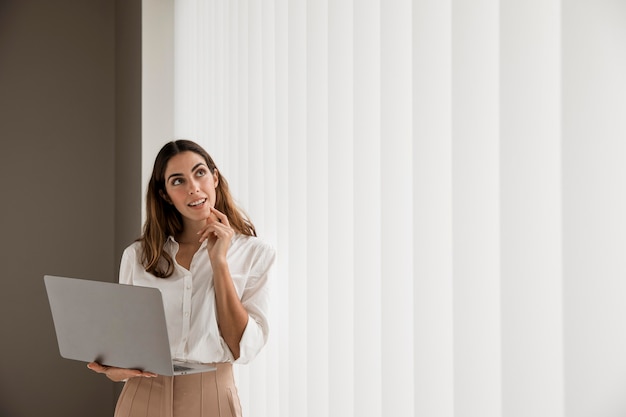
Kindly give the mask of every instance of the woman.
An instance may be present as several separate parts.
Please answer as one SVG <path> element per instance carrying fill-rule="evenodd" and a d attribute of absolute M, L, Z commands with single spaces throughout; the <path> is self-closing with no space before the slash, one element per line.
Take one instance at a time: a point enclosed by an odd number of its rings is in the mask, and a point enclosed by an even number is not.
<path fill-rule="evenodd" d="M 115 381 L 126 381 L 116 407 L 115 417 L 150 416 L 176 417 L 241 416 L 241 410 L 232 372 L 232 363 L 247 363 L 257 355 L 267 340 L 268 275 L 275 258 L 275 252 L 272 247 L 258 239 L 253 224 L 234 203 L 226 181 L 207 152 L 195 142 L 179 140 L 166 144 L 157 155 L 147 193 L 147 217 L 142 236 L 123 253 L 120 270 L 120 283 L 156 287 L 162 291 L 173 359 L 203 363 L 216 363 L 217 371 L 173 377 L 159 376 L 149 372 L 104 366 L 90 362 L 89 368 Z"/>

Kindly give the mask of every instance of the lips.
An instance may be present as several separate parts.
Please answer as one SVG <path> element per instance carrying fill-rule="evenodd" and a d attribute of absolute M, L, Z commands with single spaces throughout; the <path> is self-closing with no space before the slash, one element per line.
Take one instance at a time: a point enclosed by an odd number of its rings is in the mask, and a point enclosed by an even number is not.
<path fill-rule="evenodd" d="M 195 200 L 189 203 L 188 206 L 193 208 L 202 206 L 207 200 L 207 198 L 203 198 L 201 199 Z"/>

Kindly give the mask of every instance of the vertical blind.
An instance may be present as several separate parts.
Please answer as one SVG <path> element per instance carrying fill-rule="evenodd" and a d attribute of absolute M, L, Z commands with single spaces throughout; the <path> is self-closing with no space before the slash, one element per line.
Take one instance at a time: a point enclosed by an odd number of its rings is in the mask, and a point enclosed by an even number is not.
<path fill-rule="evenodd" d="M 625 104 L 626 88 L 618 70 L 606 74 L 594 66 L 583 74 L 580 65 L 593 57 L 611 68 L 626 69 L 624 41 L 625 6 L 612 1 L 381 0 L 177 0 L 172 2 L 173 35 L 173 136 L 194 139 L 207 148 L 230 183 L 237 200 L 256 223 L 259 234 L 275 246 L 279 254 L 273 281 L 270 344 L 253 364 L 236 368 L 245 415 L 252 417 L 382 416 L 501 417 L 618 416 L 626 410 L 616 387 L 626 367 L 617 350 L 626 348 L 626 340 L 607 327 L 592 334 L 597 344 L 580 345 L 593 326 L 578 328 L 575 319 L 602 320 L 594 311 L 618 316 L 626 311 L 612 294 L 626 295 L 626 286 L 616 276 L 626 272 L 622 252 L 584 257 L 589 213 L 602 213 L 599 205 L 580 212 L 588 196 L 624 184 L 626 175 L 617 158 L 612 165 L 622 176 L 602 171 L 608 154 L 626 156 L 625 126 L 613 112 L 586 115 L 594 105 L 606 109 Z M 603 370 L 591 370 L 590 358 L 602 351 L 603 342 L 616 347 Z M 594 185 L 572 192 L 580 168 L 597 172 Z M 590 95 L 586 79 L 606 75 L 604 95 Z M 592 138 L 579 132 L 599 121 L 611 127 Z M 600 277 L 579 273 L 601 260 L 608 266 Z M 585 50 L 570 46 L 581 34 L 592 35 Z M 626 222 L 615 212 L 610 223 L 626 231 Z M 601 143 L 605 153 L 584 152 L 589 143 Z M 592 378 L 608 381 L 603 392 L 593 390 Z M 600 295 L 590 302 L 580 295 L 591 287 Z M 608 227 L 599 238 L 619 242 Z M 593 46 L 608 45 L 609 56 Z"/>

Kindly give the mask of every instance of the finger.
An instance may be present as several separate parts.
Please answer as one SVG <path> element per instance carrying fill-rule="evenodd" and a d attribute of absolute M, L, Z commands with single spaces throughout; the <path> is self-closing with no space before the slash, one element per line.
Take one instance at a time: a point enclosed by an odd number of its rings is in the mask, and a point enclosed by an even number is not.
<path fill-rule="evenodd" d="M 233 230 L 230 226 L 220 223 L 212 223 L 197 233 L 201 235 L 200 239 L 200 243 L 206 239 L 211 237 L 220 238 L 227 238 L 234 234 Z"/>
<path fill-rule="evenodd" d="M 201 243 L 205 240 L 211 238 L 216 238 L 215 233 L 215 229 L 211 227 L 209 227 L 204 229 L 197 233 L 200 235 L 199 242 Z"/>
<path fill-rule="evenodd" d="M 156 377 L 157 375 L 153 373 L 149 372 L 143 372 L 139 370 L 133 369 L 115 368 L 111 368 L 105 375 L 110 379 L 117 382 L 127 380 L 131 378 L 142 377 Z"/>
<path fill-rule="evenodd" d="M 228 240 L 232 237 L 232 233 L 228 231 L 222 230 L 214 230 L 208 232 L 200 238 L 200 243 L 208 239 L 209 243 L 216 243 L 219 241 L 223 241 Z"/>
<path fill-rule="evenodd" d="M 210 217 L 206 219 L 206 223 L 197 233 L 197 235 L 201 235 L 208 234 L 208 232 L 213 231 L 215 226 L 223 224 L 219 222 L 217 218 L 214 218 Z"/>
<path fill-rule="evenodd" d="M 111 379 L 115 380 L 119 380 L 136 377 L 144 376 L 144 372 L 135 369 L 113 368 L 107 374 Z"/>
<path fill-rule="evenodd" d="M 86 366 L 91 370 L 98 373 L 104 374 L 110 379 L 114 381 L 120 381 L 135 377 L 155 377 L 159 375 L 151 372 L 147 372 L 135 369 L 128 369 L 113 367 L 105 366 L 100 364 L 96 362 L 91 362 Z"/>
<path fill-rule="evenodd" d="M 104 373 L 107 371 L 108 367 L 106 367 L 96 362 L 92 362 L 86 365 L 91 370 L 98 373 Z"/>

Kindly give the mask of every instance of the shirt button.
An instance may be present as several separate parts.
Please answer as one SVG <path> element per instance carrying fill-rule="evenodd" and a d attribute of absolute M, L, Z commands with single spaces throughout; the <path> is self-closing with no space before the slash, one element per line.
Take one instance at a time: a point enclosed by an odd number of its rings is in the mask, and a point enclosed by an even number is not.
<path fill-rule="evenodd" d="M 189 316 L 189 312 L 185 312 L 184 314 L 186 318 L 187 317 Z"/>

